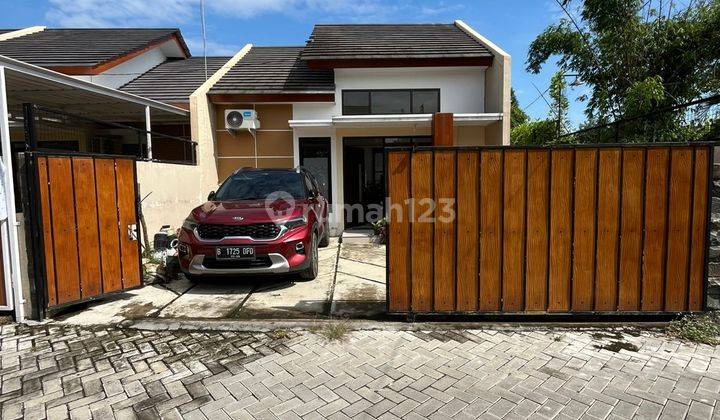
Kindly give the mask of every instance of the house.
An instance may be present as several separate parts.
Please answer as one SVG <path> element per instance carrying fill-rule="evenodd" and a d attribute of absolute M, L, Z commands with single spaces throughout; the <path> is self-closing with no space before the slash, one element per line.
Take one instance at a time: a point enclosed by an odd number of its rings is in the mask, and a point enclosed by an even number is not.
<path fill-rule="evenodd" d="M 289 167 L 303 164 L 313 171 L 333 205 L 331 228 L 336 235 L 346 228 L 367 226 L 367 215 L 372 206 L 381 206 L 385 193 L 384 148 L 391 146 L 417 146 L 431 144 L 431 120 L 434 113 L 451 113 L 454 129 L 453 145 L 509 144 L 510 82 L 510 56 L 461 21 L 450 24 L 369 25 L 316 25 L 306 45 L 290 47 L 259 47 L 248 45 L 225 65 L 203 90 L 193 95 L 201 108 L 207 107 L 209 112 L 193 115 L 196 125 L 204 127 L 193 137 L 202 145 L 215 145 L 218 180 L 222 180 L 238 167 Z M 254 109 L 261 124 L 255 132 L 227 130 L 224 123 L 225 112 L 235 109 Z M 350 210 L 342 204 L 355 205 Z"/>

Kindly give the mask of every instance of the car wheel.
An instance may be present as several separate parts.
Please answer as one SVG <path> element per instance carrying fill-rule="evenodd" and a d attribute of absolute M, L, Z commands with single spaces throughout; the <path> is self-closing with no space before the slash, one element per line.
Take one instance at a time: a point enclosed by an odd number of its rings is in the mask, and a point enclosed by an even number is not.
<path fill-rule="evenodd" d="M 317 234 L 314 230 L 311 237 L 310 256 L 310 262 L 307 268 L 300 273 L 300 277 L 305 280 L 314 280 L 317 276 L 319 269 L 318 242 Z"/>
<path fill-rule="evenodd" d="M 330 241 L 329 232 L 329 223 L 327 219 L 327 217 L 324 223 L 324 233 L 319 243 L 319 247 L 323 247 L 323 248 L 328 246 Z"/>

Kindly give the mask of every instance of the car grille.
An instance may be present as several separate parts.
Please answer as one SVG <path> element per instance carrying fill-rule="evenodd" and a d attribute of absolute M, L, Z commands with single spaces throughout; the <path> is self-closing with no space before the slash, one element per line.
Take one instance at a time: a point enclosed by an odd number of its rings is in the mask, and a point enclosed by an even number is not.
<path fill-rule="evenodd" d="M 207 240 L 219 240 L 228 237 L 240 237 L 238 236 L 250 237 L 254 239 L 271 239 L 276 237 L 280 231 L 280 227 L 273 223 L 257 223 L 259 224 L 235 225 L 202 224 L 198 226 L 198 233 L 201 238 Z"/>
<path fill-rule="evenodd" d="M 219 261 L 212 257 L 205 257 L 203 261 L 203 266 L 210 269 L 238 269 L 261 268 L 271 267 L 272 263 L 271 259 L 267 256 L 257 256 L 257 259 L 247 260 L 239 260 Z"/>

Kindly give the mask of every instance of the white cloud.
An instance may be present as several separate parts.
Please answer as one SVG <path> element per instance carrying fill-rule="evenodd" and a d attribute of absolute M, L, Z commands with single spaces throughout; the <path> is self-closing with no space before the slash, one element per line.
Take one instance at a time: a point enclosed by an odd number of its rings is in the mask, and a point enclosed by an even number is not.
<path fill-rule="evenodd" d="M 235 45 L 218 43 L 211 41 L 206 41 L 207 56 L 233 56 L 243 47 Z M 202 40 L 199 38 L 186 38 L 185 40 L 190 50 L 197 56 L 202 55 Z"/>
<path fill-rule="evenodd" d="M 300 19 L 342 22 L 378 22 L 415 20 L 419 18 L 444 14 L 463 9 L 462 5 L 442 1 L 428 5 L 408 0 L 213 0 L 205 0 L 207 17 L 218 16 L 248 19 L 267 14 L 274 13 Z M 200 0 L 49 0 L 49 9 L 45 15 L 50 24 L 62 27 L 107 27 L 130 26 L 174 26 L 191 22 L 195 23 L 199 22 L 200 8 Z"/>

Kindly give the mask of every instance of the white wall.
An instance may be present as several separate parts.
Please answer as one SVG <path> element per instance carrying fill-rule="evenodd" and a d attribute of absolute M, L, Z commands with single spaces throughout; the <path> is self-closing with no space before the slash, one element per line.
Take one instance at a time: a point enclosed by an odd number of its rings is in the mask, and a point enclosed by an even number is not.
<path fill-rule="evenodd" d="M 342 116 L 342 90 L 349 89 L 440 89 L 440 98 L 441 112 L 464 113 L 481 113 L 485 112 L 484 100 L 485 96 L 485 73 L 486 67 L 409 67 L 407 68 L 375 68 L 335 69 L 336 99 L 335 104 L 299 103 L 294 105 L 293 118 L 298 120 L 311 119 L 328 119 L 334 116 Z"/>
<path fill-rule="evenodd" d="M 141 75 L 156 66 L 167 60 L 168 56 L 177 56 L 172 50 L 173 46 L 177 44 L 175 40 L 170 40 L 146 52 L 120 64 L 98 75 L 84 76 L 72 76 L 79 79 L 95 83 L 104 86 L 116 89 Z"/>

